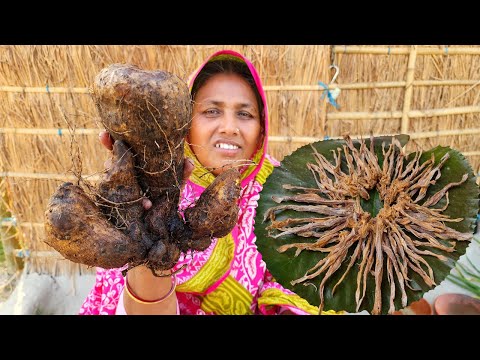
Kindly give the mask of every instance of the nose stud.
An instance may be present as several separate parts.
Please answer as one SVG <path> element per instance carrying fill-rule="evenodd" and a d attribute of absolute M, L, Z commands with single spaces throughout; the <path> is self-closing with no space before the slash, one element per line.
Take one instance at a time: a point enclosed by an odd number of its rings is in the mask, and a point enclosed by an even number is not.
<path fill-rule="evenodd" d="M 234 132 L 234 134 L 239 134 L 240 133 L 240 129 L 238 128 L 236 128 Z"/>

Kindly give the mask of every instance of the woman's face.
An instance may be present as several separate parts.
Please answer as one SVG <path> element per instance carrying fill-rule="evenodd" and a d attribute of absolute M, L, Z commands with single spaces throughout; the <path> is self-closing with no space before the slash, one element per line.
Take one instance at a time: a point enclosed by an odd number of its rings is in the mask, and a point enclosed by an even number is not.
<path fill-rule="evenodd" d="M 245 165 L 245 160 L 250 160 L 263 141 L 261 134 L 261 127 L 259 110 L 255 95 L 247 81 L 237 74 L 222 74 L 213 75 L 198 91 L 194 100 L 192 123 L 188 138 L 191 147 L 201 164 L 211 171 L 214 175 L 218 175 L 231 166 Z"/>

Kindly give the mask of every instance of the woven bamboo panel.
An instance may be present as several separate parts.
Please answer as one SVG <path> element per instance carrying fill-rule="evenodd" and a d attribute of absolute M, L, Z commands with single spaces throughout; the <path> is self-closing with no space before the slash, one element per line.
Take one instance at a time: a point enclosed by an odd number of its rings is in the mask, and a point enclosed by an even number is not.
<path fill-rule="evenodd" d="M 108 154 L 98 141 L 97 135 L 101 128 L 89 91 L 95 75 L 104 67 L 112 63 L 132 63 L 146 69 L 162 69 L 173 73 L 186 80 L 190 74 L 212 52 L 226 48 L 236 50 L 249 57 L 259 71 L 266 90 L 270 117 L 270 153 L 279 160 L 297 148 L 311 141 L 332 137 L 340 137 L 346 133 L 356 136 L 407 133 L 413 137 L 406 150 L 427 149 L 437 145 L 448 145 L 464 153 L 476 173 L 480 173 L 480 46 L 301 46 L 297 45 L 131 46 L 107 45 L 102 46 L 60 45 L 0 46 L 0 176 L 5 180 L 1 183 L 9 192 L 9 210 L 15 218 L 20 244 L 19 254 L 28 254 L 29 268 L 35 271 L 57 275 L 94 271 L 61 258 L 44 241 L 43 216 L 49 197 L 63 180 L 74 180 L 79 173 L 94 182 L 101 173 Z M 341 90 L 336 100 L 337 107 L 327 100 L 337 87 Z"/>

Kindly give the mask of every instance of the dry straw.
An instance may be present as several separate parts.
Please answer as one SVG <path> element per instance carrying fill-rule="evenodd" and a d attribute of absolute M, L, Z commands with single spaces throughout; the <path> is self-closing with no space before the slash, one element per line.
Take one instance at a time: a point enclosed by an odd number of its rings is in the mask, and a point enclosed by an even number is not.
<path fill-rule="evenodd" d="M 84 181 L 97 182 L 108 154 L 98 142 L 97 135 L 101 127 L 88 89 L 99 70 L 112 63 L 133 63 L 145 69 L 163 69 L 174 73 L 184 79 L 209 55 L 218 49 L 229 48 L 244 53 L 258 69 L 266 90 L 270 117 L 270 153 L 280 160 L 299 146 L 328 137 L 339 138 L 347 132 L 353 137 L 408 132 L 412 139 L 408 146 L 409 150 L 426 149 L 438 145 L 448 145 L 460 150 L 467 156 L 476 173 L 480 173 L 480 123 L 479 118 L 480 46 L 287 46 L 236 45 L 232 46 L 118 46 L 43 45 L 25 46 L 0 46 L 0 177 L 4 179 L 2 186 L 10 195 L 9 207 L 14 216 L 19 235 L 20 247 L 14 254 L 28 261 L 30 270 L 57 275 L 90 272 L 94 270 L 61 258 L 44 243 L 43 215 L 49 198 L 57 186 L 64 181 L 76 182 L 80 173 Z M 327 91 L 320 81 L 330 90 L 340 88 L 341 92 L 337 99 L 338 109 L 329 103 Z M 337 65 L 340 71 L 334 83 L 331 64 Z"/>

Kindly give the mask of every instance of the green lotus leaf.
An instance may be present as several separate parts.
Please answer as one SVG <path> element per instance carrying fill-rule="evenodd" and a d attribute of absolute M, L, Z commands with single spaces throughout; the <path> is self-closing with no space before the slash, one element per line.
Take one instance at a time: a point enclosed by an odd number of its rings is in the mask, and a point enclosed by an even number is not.
<path fill-rule="evenodd" d="M 280 166 L 276 167 L 265 183 L 260 196 L 255 223 L 255 230 L 257 237 L 257 245 L 269 270 L 277 281 L 284 287 L 294 292 L 316 307 L 320 305 L 319 287 L 325 272 L 308 281 L 292 285 L 291 282 L 303 276 L 319 261 L 325 257 L 327 253 L 308 250 L 302 251 L 296 256 L 296 248 L 291 248 L 282 253 L 277 250 L 281 245 L 303 242 L 315 242 L 318 238 L 308 238 L 291 234 L 273 238 L 267 227 L 270 223 L 269 219 L 263 220 L 269 208 L 280 205 L 271 198 L 295 195 L 294 191 L 283 188 L 284 184 L 310 188 L 318 188 L 311 171 L 307 167 L 307 163 L 315 163 L 312 147 L 333 164 L 334 160 L 332 151 L 346 144 L 345 140 L 327 140 L 316 142 L 303 146 L 284 158 Z M 429 186 L 426 196 L 420 204 L 450 183 L 459 182 L 464 174 L 468 174 L 468 179 L 460 185 L 449 188 L 449 206 L 440 214 L 455 218 L 462 218 L 462 221 L 444 223 L 449 227 L 460 232 L 473 234 L 479 209 L 479 190 L 471 166 L 461 153 L 449 147 L 437 147 L 421 154 L 420 165 L 434 155 L 436 165 L 448 151 L 449 157 L 441 169 L 441 175 L 434 184 Z M 358 259 L 332 294 L 333 287 L 343 276 L 353 252 L 354 245 L 349 250 L 341 265 L 325 283 L 324 294 L 324 310 L 355 312 L 365 310 L 370 312 L 374 304 L 375 284 L 374 276 L 370 273 L 367 277 L 365 296 L 358 310 L 355 297 L 360 260 Z M 444 255 L 446 262 L 430 255 L 422 255 L 423 259 L 430 265 L 433 271 L 435 283 L 432 287 L 428 286 L 418 274 L 410 269 L 408 273 L 411 289 L 406 287 L 407 305 L 421 298 L 423 294 L 445 279 L 460 256 L 464 254 L 470 241 L 457 241 L 453 239 L 439 240 L 443 245 L 455 244 L 455 251 L 449 252 L 437 249 L 427 248 L 432 252 Z M 369 201 L 361 200 L 362 209 L 375 217 L 383 206 L 377 190 L 372 188 Z M 389 311 L 390 285 L 388 280 L 384 258 L 384 272 L 381 286 L 382 302 L 381 313 L 386 315 Z M 284 220 L 290 218 L 321 217 L 321 215 L 292 210 L 284 210 L 276 214 L 276 220 Z M 380 168 L 383 162 L 382 142 L 387 146 L 392 142 L 392 136 L 374 137 L 374 152 L 378 156 Z M 403 308 L 397 280 L 394 303 L 396 310 Z M 409 140 L 408 135 L 395 135 L 403 147 Z M 442 208 L 447 204 L 445 195 L 438 203 L 430 208 Z M 342 151 L 342 171 L 347 172 L 345 157 Z M 404 164 L 415 157 L 415 153 L 410 153 L 404 160 Z M 353 140 L 354 146 L 358 149 L 360 145 L 359 140 Z M 286 201 L 281 204 L 299 204 L 292 201 Z M 370 147 L 370 139 L 365 139 L 365 144 Z M 412 233 L 407 233 L 413 240 L 417 240 Z"/>

